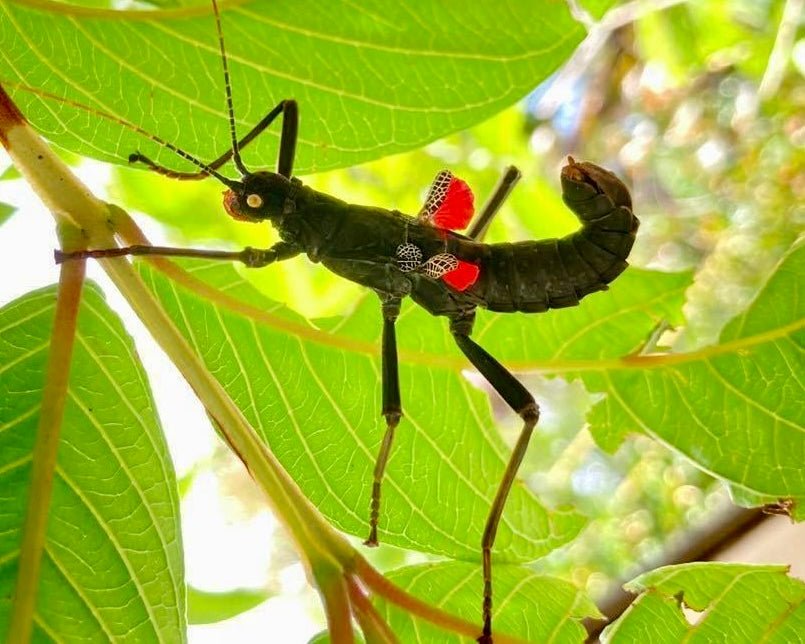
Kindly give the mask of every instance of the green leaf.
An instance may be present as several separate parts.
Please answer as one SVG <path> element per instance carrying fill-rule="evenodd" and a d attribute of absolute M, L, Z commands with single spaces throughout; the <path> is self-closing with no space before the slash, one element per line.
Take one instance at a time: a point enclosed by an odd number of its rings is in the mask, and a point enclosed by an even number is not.
<path fill-rule="evenodd" d="M 16 207 L 10 205 L 2 202 L 0 202 L 0 225 L 4 224 L 16 211 Z"/>
<path fill-rule="evenodd" d="M 600 20 L 606 13 L 610 9 L 618 3 L 618 0 L 576 0 L 578 5 L 584 9 L 594 18 Z"/>
<path fill-rule="evenodd" d="M 525 95 L 567 59 L 585 34 L 563 3 L 474 4 L 471 12 L 462 0 L 435 3 L 370 1 L 359 4 L 316 0 L 295 3 L 254 0 L 225 6 L 222 15 L 239 131 L 242 136 L 282 99 L 296 98 L 302 115 L 296 171 L 303 173 L 350 165 L 413 148 L 487 118 Z M 137 149 L 169 167 L 188 169 L 188 164 L 163 148 L 107 118 L 88 112 L 82 105 L 128 121 L 208 161 L 230 148 L 219 50 L 211 6 L 144 12 L 89 9 L 58 3 L 32 5 L 6 0 L 0 4 L 0 17 L 8 34 L 0 61 L 0 76 L 27 118 L 57 145 L 103 160 L 122 163 Z M 244 152 L 247 166 L 273 166 L 280 128 L 275 125 Z"/>
<path fill-rule="evenodd" d="M 62 641 L 184 641 L 184 575 L 175 477 L 144 374 L 138 363 L 133 345 L 118 318 L 111 313 L 95 286 L 86 285 L 81 306 L 39 586 L 34 638 Z M 55 287 L 30 293 L 0 309 L 0 487 L 4 492 L 0 499 L 0 633 L 6 633 L 17 574 L 22 525 L 29 498 L 29 479 L 55 301 Z"/>
<path fill-rule="evenodd" d="M 326 629 L 316 634 L 309 640 L 307 644 L 330 644 L 331 640 L 329 633 Z M 358 644 L 364 644 L 365 640 L 361 632 L 359 631 L 354 633 L 355 643 Z"/>
<path fill-rule="evenodd" d="M 621 357 L 639 349 L 654 328 L 663 321 L 676 325 L 682 322 L 681 309 L 685 291 L 693 279 L 690 273 L 666 273 L 642 270 L 630 267 L 610 285 L 608 290 L 589 295 L 576 307 L 550 310 L 543 313 L 531 315 L 516 314 L 508 315 L 479 312 L 474 338 L 513 368 L 545 370 L 551 374 L 572 369 L 572 360 L 594 361 Z"/>
<path fill-rule="evenodd" d="M 9 165 L 0 175 L 0 181 L 11 180 L 21 178 L 21 174 L 19 170 L 13 165 Z"/>
<path fill-rule="evenodd" d="M 587 633 L 579 621 L 585 618 L 602 616 L 595 605 L 584 593 L 569 582 L 552 577 L 538 574 L 521 567 L 496 565 L 494 569 L 494 631 L 520 637 L 532 642 L 584 642 Z M 473 622 L 480 621 L 483 578 L 478 566 L 457 562 L 410 566 L 391 572 L 386 576 L 401 588 L 439 608 Z M 425 642 L 430 643 L 465 642 L 466 638 L 443 631 L 421 620 L 415 620 L 408 614 L 382 600 L 380 607 L 401 642 Z"/>
<path fill-rule="evenodd" d="M 187 620 L 189 624 L 209 624 L 225 620 L 240 614 L 260 604 L 271 597 L 273 593 L 262 591 L 240 589 L 221 593 L 208 592 L 189 586 L 187 590 Z"/>
<path fill-rule="evenodd" d="M 194 263 L 191 270 L 219 289 L 277 317 L 275 322 L 259 323 L 179 289 L 155 272 L 142 268 L 146 280 L 177 325 L 312 502 L 341 530 L 365 537 L 367 533 L 373 466 L 384 430 L 380 409 L 380 365 L 377 355 L 347 351 L 337 343 L 352 336 L 379 348 L 381 325 L 379 301 L 366 300 L 350 317 L 320 321 L 321 327 L 338 332 L 337 339 L 321 344 L 321 334 L 307 321 L 261 296 L 228 266 Z M 481 533 L 508 455 L 492 421 L 486 396 L 472 387 L 454 368 L 425 363 L 401 361 L 400 378 L 405 416 L 399 427 L 384 484 L 380 537 L 383 542 L 435 554 L 477 560 L 480 556 Z M 515 484 L 500 526 L 495 549 L 497 561 L 529 561 L 574 538 L 585 521 L 572 511 L 545 509 L 524 486 Z M 400 336 L 419 331 L 412 318 L 444 335 L 444 321 L 431 318 L 409 304 L 400 320 Z M 290 334 L 279 322 L 296 325 Z M 453 346 L 448 351 L 464 365 Z"/>
<path fill-rule="evenodd" d="M 306 334 L 310 324 L 257 294 L 229 268 L 192 264 L 193 273 L 228 293 L 299 326 L 290 331 L 257 324 L 169 287 L 155 274 L 148 278 L 166 305 L 235 399 L 315 504 L 340 528 L 364 537 L 372 468 L 383 428 L 379 412 L 379 363 L 375 356 L 380 337 L 379 303 L 372 294 L 362 299 L 350 316 L 314 321 L 319 329 L 335 334 L 324 339 Z M 485 399 L 460 377 L 455 366 L 468 364 L 456 349 L 444 321 L 432 317 L 418 307 L 407 305 L 399 318 L 397 335 L 401 353 L 401 382 L 406 416 L 398 432 L 383 497 L 384 542 L 453 557 L 476 558 L 481 529 L 507 454 L 494 430 Z M 481 314 L 476 336 L 508 364 L 525 355 L 536 365 L 543 358 L 586 358 L 592 362 L 635 350 L 661 319 L 676 320 L 690 275 L 653 273 L 631 269 L 608 292 L 587 298 L 581 307 L 534 316 Z M 583 522 L 577 514 L 543 509 L 521 486 L 516 486 L 505 513 L 496 549 L 502 560 L 529 560 L 574 537 Z M 444 497 L 468 505 L 448 527 L 443 520 Z M 370 344 L 371 356 L 338 347 L 345 338 Z"/>
<path fill-rule="evenodd" d="M 592 411 L 591 428 L 598 442 L 611 448 L 629 431 L 640 431 L 681 452 L 705 470 L 754 495 L 763 495 L 779 499 L 805 500 L 805 432 L 801 405 L 805 397 L 801 375 L 805 370 L 803 357 L 805 285 L 800 277 L 805 273 L 805 245 L 799 244 L 783 260 L 747 311 L 733 320 L 721 333 L 720 344 L 689 353 L 659 356 L 642 370 L 637 363 L 616 365 L 581 374 L 590 389 L 608 394 Z"/>
<path fill-rule="evenodd" d="M 606 628 L 601 638 L 604 643 L 646 642 L 675 644 L 680 641 L 695 642 L 729 641 L 734 644 L 763 642 L 783 644 L 798 641 L 805 630 L 805 582 L 786 576 L 787 566 L 710 563 L 691 563 L 660 568 L 640 576 L 625 586 L 628 591 L 643 593 L 618 620 Z M 680 609 L 680 602 L 701 614 L 695 624 L 690 624 Z"/>

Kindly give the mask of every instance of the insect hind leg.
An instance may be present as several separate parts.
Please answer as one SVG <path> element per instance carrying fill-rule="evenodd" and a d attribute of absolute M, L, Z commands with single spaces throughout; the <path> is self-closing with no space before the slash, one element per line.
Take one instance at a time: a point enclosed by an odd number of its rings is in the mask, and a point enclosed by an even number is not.
<path fill-rule="evenodd" d="M 470 338 L 474 317 L 474 313 L 451 318 L 451 332 L 460 349 L 496 391 L 523 420 L 523 427 L 512 453 L 497 491 L 487 519 L 482 539 L 483 581 L 483 631 L 477 641 L 481 644 L 492 644 L 492 576 L 491 551 L 505 504 L 520 465 L 526 452 L 530 438 L 539 419 L 539 408 L 531 394 L 511 373 L 492 356 Z"/>
<path fill-rule="evenodd" d="M 477 241 L 482 241 L 485 235 L 489 225 L 521 177 L 519 169 L 514 166 L 509 166 L 504 173 L 495 188 L 492 194 L 476 218 L 467 232 L 467 236 Z"/>
<path fill-rule="evenodd" d="M 384 323 L 382 345 L 382 415 L 386 421 L 386 429 L 374 467 L 370 517 L 370 533 L 364 544 L 371 547 L 378 546 L 377 531 L 380 513 L 381 486 L 386 465 L 390 456 L 395 430 L 402 416 L 398 369 L 395 324 L 400 311 L 401 298 L 380 293 Z"/>

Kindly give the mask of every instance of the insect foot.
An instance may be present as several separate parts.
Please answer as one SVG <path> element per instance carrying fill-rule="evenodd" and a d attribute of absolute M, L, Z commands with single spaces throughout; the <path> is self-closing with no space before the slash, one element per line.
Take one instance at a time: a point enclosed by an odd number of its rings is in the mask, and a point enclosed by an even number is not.
<path fill-rule="evenodd" d="M 394 410 L 383 414 L 386 419 L 387 427 L 373 473 L 373 481 L 370 516 L 370 534 L 363 544 L 369 547 L 377 547 L 379 543 L 377 537 L 377 531 L 380 512 L 381 485 L 386 464 L 389 457 L 395 430 L 402 416 L 401 411 Z"/>
<path fill-rule="evenodd" d="M 258 268 L 266 266 L 276 261 L 277 257 L 277 252 L 273 249 L 259 249 L 251 247 L 243 248 L 241 260 L 243 264 L 250 268 Z"/>

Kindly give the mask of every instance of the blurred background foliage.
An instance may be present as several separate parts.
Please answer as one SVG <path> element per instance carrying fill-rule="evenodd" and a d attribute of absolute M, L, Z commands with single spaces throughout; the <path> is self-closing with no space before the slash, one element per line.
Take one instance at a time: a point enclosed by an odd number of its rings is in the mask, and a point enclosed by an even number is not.
<path fill-rule="evenodd" d="M 351 168 L 302 178 L 308 184 L 352 202 L 416 212 L 435 173 L 446 166 L 472 186 L 478 201 L 484 201 L 506 165 L 516 164 L 525 176 L 490 229 L 488 241 L 519 240 L 563 235 L 577 226 L 558 193 L 559 168 L 568 154 L 602 164 L 627 178 L 642 227 L 630 262 L 638 266 L 671 271 L 694 270 L 696 277 L 686 299 L 686 327 L 663 336 L 679 350 L 688 350 L 714 341 L 724 324 L 747 305 L 783 253 L 802 232 L 805 219 L 805 49 L 801 0 L 711 0 L 678 4 L 653 12 L 648 2 L 618 4 L 603 24 L 615 25 L 593 47 L 581 48 L 569 63 L 518 105 L 477 126 L 416 151 Z M 553 503 L 572 504 L 590 517 L 590 525 L 576 541 L 537 564 L 539 568 L 573 580 L 597 598 L 661 554 L 729 500 L 719 483 L 646 437 L 628 441 L 614 455 L 601 452 L 583 427 L 591 399 L 581 384 L 528 376 L 528 381 L 547 410 L 522 474 L 542 497 Z M 174 242 L 195 245 L 265 245 L 273 242 L 273 231 L 226 220 L 212 204 L 221 199 L 215 182 L 179 183 L 134 170 L 115 169 L 112 197 L 167 224 Z M 302 257 L 265 270 L 243 273 L 268 294 L 312 318 L 346 312 L 364 293 Z M 222 487 L 246 516 L 257 508 L 239 468 L 216 468 Z M 382 569 L 422 559 L 421 555 L 386 547 L 369 554 Z M 281 569 L 295 564 L 292 550 L 280 540 L 266 587 L 279 591 Z M 514 435 L 516 423 L 501 410 L 502 431 Z"/>

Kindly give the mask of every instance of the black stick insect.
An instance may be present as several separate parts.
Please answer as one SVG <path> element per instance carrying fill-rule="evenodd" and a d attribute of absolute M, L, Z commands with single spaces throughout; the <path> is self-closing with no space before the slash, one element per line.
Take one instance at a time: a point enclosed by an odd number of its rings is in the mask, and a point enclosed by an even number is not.
<path fill-rule="evenodd" d="M 403 298 L 409 296 L 432 315 L 448 317 L 452 335 L 461 351 L 524 423 L 490 509 L 481 542 L 483 567 L 482 644 L 492 643 L 492 575 L 491 552 L 506 500 L 539 417 L 539 407 L 530 393 L 503 365 L 470 338 L 477 306 L 499 312 L 541 312 L 551 308 L 575 306 L 585 295 L 602 290 L 625 269 L 638 226 L 627 188 L 614 174 L 593 164 L 569 159 L 561 174 L 563 200 L 583 224 L 580 230 L 561 239 L 494 244 L 482 243 L 488 225 L 521 176 L 516 168 L 510 166 L 465 235 L 454 231 L 465 228 L 473 215 L 473 196 L 466 184 L 446 170 L 436 176 L 419 216 L 412 217 L 396 211 L 349 204 L 303 185 L 293 174 L 298 127 L 298 106 L 294 100 L 283 100 L 241 139 L 236 134 L 233 103 L 222 29 L 216 0 L 212 0 L 223 67 L 232 148 L 208 164 L 153 135 L 148 136 L 199 168 L 199 172 L 178 172 L 158 164 L 136 151 L 128 159 L 174 179 L 193 180 L 214 177 L 228 187 L 223 202 L 229 216 L 252 223 L 269 222 L 278 230 L 281 240 L 268 249 L 249 248 L 236 252 L 144 246 L 57 253 L 57 260 L 142 255 L 185 256 L 239 261 L 251 268 L 264 267 L 302 253 L 340 276 L 375 290 L 380 299 L 383 319 L 382 346 L 382 413 L 387 425 L 374 469 L 367 546 L 377 546 L 381 504 L 381 486 L 397 426 L 403 416 L 399 384 L 395 326 Z M 239 152 L 280 117 L 282 122 L 277 171 L 248 171 Z M 231 159 L 242 177 L 233 181 L 217 171 Z"/>

